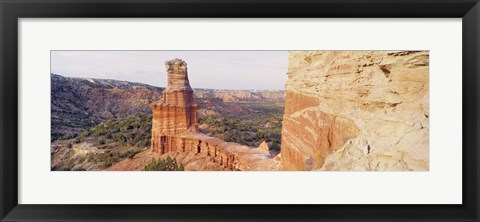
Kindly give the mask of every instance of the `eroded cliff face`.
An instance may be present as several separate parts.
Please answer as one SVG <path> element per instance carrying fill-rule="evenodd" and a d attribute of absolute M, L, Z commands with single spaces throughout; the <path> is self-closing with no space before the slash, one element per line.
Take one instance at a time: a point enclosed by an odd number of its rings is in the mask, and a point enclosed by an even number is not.
<path fill-rule="evenodd" d="M 160 158 L 168 156 L 172 157 L 185 166 L 185 170 L 229 170 L 233 171 L 240 170 L 255 170 L 259 171 L 266 170 L 276 170 L 281 169 L 281 162 L 280 158 L 271 156 L 268 147 L 258 148 L 254 148 L 234 143 L 228 142 L 197 132 L 197 106 L 194 102 L 193 97 L 193 91 L 190 86 L 187 71 L 187 65 L 182 59 L 176 59 L 165 62 L 167 72 L 168 84 L 162 95 L 162 99 L 152 104 L 153 117 L 152 120 L 152 126 L 151 149 L 142 152 L 128 160 L 121 161 L 107 170 L 142 170 L 148 163 L 148 159 L 153 158 Z"/>
<path fill-rule="evenodd" d="M 291 170 L 429 170 L 429 52 L 365 51 L 290 51 L 289 60 L 285 115 L 283 120 L 281 153 L 284 169 Z"/>
<path fill-rule="evenodd" d="M 175 59 L 165 62 L 168 78 L 168 83 L 167 87 L 163 92 L 161 100 L 152 104 L 152 110 L 153 114 L 152 123 L 152 149 L 157 149 L 159 145 L 154 142 L 159 140 L 160 135 L 170 135 L 182 133 L 189 131 L 195 131 L 197 124 L 197 106 L 193 100 L 193 91 L 190 86 L 188 78 L 187 65 L 182 59 Z"/>

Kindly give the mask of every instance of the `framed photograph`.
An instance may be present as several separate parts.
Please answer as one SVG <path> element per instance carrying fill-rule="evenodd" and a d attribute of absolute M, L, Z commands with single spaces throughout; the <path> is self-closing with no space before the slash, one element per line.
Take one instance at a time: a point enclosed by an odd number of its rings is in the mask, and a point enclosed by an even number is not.
<path fill-rule="evenodd" d="M 480 6 L 476 0 L 354 1 L 333 0 L 292 1 L 288 0 L 258 1 L 166 1 L 162 0 L 134 1 L 47 0 L 29 1 L 3 1 L 1 5 L 0 146 L 1 162 L 0 211 L 1 221 L 179 221 L 308 221 L 362 221 L 369 220 L 402 221 L 479 221 L 479 155 L 478 130 L 479 20 Z"/>

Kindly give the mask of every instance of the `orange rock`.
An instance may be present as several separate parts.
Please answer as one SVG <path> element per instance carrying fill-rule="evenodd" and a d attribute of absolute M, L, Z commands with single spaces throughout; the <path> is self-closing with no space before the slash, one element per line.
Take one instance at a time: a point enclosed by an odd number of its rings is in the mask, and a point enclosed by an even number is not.
<path fill-rule="evenodd" d="M 282 145 L 281 149 L 283 165 L 285 170 L 308 170 L 321 167 L 327 154 L 339 148 L 349 138 L 357 136 L 358 130 L 353 121 L 341 117 L 327 114 L 318 110 L 311 109 L 319 105 L 319 101 L 315 98 L 287 91 L 285 113 L 282 125 Z"/>
<path fill-rule="evenodd" d="M 267 154 L 271 153 L 270 152 L 268 144 L 267 145 L 266 141 L 264 141 L 259 145 L 258 149 L 262 150 L 263 151 Z"/>
<path fill-rule="evenodd" d="M 186 132 L 192 132 L 196 131 L 197 123 L 197 106 L 193 100 L 193 91 L 190 86 L 188 78 L 187 65 L 182 59 L 175 59 L 165 62 L 168 78 L 168 84 L 162 95 L 162 99 L 151 105 L 153 114 L 152 121 L 152 151 L 157 152 L 159 151 L 160 141 L 162 135 L 173 135 Z"/>
<path fill-rule="evenodd" d="M 168 84 L 162 95 L 162 99 L 152 105 L 153 116 L 152 121 L 152 132 L 151 147 L 150 151 L 145 151 L 137 155 L 131 160 L 124 160 L 110 167 L 109 170 L 125 170 L 129 169 L 140 170 L 146 165 L 146 160 L 152 159 L 149 157 L 160 158 L 168 156 L 175 158 L 179 162 L 185 165 L 185 170 L 277 170 L 281 168 L 281 164 L 280 159 L 269 156 L 268 145 L 264 142 L 260 149 L 257 149 L 235 143 L 228 142 L 196 132 L 197 126 L 197 106 L 193 100 L 193 91 L 190 86 L 188 81 L 187 66 L 183 60 L 177 59 L 165 62 L 168 75 Z"/>
<path fill-rule="evenodd" d="M 401 51 L 397 52 L 381 51 L 290 51 L 286 89 L 285 112 L 282 124 L 281 158 L 285 170 L 353 170 L 357 171 L 376 170 L 402 171 L 411 170 L 429 170 L 429 51 Z"/>

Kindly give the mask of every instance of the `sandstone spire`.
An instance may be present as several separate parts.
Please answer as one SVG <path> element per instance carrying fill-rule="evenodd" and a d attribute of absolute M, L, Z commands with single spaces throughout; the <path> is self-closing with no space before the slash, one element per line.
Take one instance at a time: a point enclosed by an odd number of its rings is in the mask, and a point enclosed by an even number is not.
<path fill-rule="evenodd" d="M 197 125 L 197 106 L 193 100 L 193 91 L 189 84 L 187 68 L 186 62 L 180 59 L 176 58 L 175 59 L 167 61 L 165 63 L 167 74 L 167 87 L 163 92 L 161 100 L 156 102 L 152 106 L 153 117 L 152 120 L 152 138 L 151 142 L 152 151 L 157 152 L 163 152 L 159 150 L 161 146 L 162 136 L 169 135 L 173 135 L 188 132 L 195 132 Z"/>
<path fill-rule="evenodd" d="M 193 104 L 193 91 L 190 86 L 188 78 L 187 66 L 186 62 L 180 59 L 176 58 L 165 62 L 165 66 L 167 73 L 167 87 L 163 94 L 162 98 L 162 102 L 167 104 L 183 106 L 189 106 Z"/>

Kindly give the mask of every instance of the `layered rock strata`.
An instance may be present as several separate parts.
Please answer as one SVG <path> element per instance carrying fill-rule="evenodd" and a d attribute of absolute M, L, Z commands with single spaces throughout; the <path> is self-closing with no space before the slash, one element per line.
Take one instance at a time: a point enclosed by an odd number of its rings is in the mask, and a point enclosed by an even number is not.
<path fill-rule="evenodd" d="M 136 155 L 132 158 L 127 158 L 115 164 L 106 170 L 118 171 L 131 170 L 142 170 L 153 158 L 158 159 L 166 158 L 168 156 L 174 158 L 183 165 L 186 171 L 269 171 L 281 169 L 281 160 L 278 156 L 273 158 L 263 150 L 225 141 L 199 133 L 188 133 L 179 135 L 161 136 L 161 152 L 153 152 L 149 150 L 144 151 Z"/>
<path fill-rule="evenodd" d="M 394 170 L 429 170 L 429 51 L 291 51 L 289 55 L 288 78 L 286 85 L 286 106 L 283 120 L 281 149 L 282 163 L 285 170 Z"/>
<path fill-rule="evenodd" d="M 167 73 L 168 83 L 166 88 L 163 92 L 161 100 L 151 104 L 153 114 L 152 121 L 152 150 L 157 151 L 160 145 L 154 141 L 160 141 L 160 136 L 165 135 L 173 135 L 186 132 L 195 132 L 197 125 L 197 106 L 193 100 L 193 91 L 190 86 L 188 78 L 187 65 L 183 60 L 178 59 L 175 59 L 165 62 Z"/>
<path fill-rule="evenodd" d="M 109 170 L 142 170 L 151 158 L 161 158 L 167 156 L 175 158 L 181 163 L 185 165 L 185 170 L 277 170 L 281 168 L 280 158 L 270 158 L 267 146 L 267 152 L 263 149 L 257 149 L 235 143 L 228 142 L 196 132 L 197 124 L 197 107 L 193 100 L 193 92 L 188 81 L 187 66 L 183 60 L 177 59 L 165 62 L 168 75 L 168 84 L 162 95 L 162 99 L 152 105 L 153 116 L 152 121 L 152 130 L 151 149 L 140 153 L 131 159 L 124 160 L 110 167 Z"/>
<path fill-rule="evenodd" d="M 159 153 L 193 153 L 197 155 L 197 157 L 209 157 L 211 161 L 216 163 L 224 168 L 224 170 L 265 170 L 269 169 L 271 170 L 276 168 L 273 164 L 269 163 L 269 154 L 264 152 L 263 150 L 255 149 L 235 143 L 227 142 L 217 138 L 207 136 L 199 133 L 193 134 L 183 134 L 171 136 L 161 136 L 160 142 L 161 144 Z"/>

